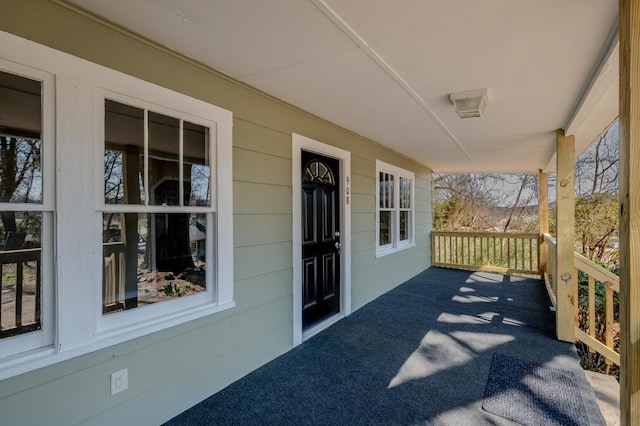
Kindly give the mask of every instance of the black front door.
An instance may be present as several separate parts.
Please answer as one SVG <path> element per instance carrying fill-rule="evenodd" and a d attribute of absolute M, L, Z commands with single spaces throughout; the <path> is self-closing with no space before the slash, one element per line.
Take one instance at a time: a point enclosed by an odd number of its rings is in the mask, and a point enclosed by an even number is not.
<path fill-rule="evenodd" d="M 302 150 L 302 286 L 303 308 L 302 319 L 303 329 L 339 311 L 340 307 L 340 220 L 339 207 L 340 201 L 339 192 L 339 161 L 334 159 Z"/>

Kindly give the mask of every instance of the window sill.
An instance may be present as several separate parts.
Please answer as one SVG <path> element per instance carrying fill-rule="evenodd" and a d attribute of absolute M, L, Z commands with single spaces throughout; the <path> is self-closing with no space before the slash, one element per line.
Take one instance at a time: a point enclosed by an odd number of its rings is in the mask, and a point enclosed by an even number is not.
<path fill-rule="evenodd" d="M 378 258 L 386 256 L 395 253 L 408 249 L 412 248 L 416 246 L 415 243 L 406 243 L 408 244 L 403 244 L 398 247 L 386 248 L 380 249 L 376 249 L 375 257 Z"/>

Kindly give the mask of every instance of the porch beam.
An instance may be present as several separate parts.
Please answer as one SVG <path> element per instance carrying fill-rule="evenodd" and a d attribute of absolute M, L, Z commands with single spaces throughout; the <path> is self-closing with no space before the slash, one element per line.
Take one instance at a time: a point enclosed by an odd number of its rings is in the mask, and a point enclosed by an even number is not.
<path fill-rule="evenodd" d="M 557 276 L 553 277 L 557 285 L 556 328 L 557 338 L 562 341 L 575 342 L 575 298 L 573 281 L 574 267 L 574 237 L 575 209 L 574 190 L 575 136 L 566 136 L 563 130 L 557 130 L 557 189 L 556 193 L 557 209 L 557 241 L 556 266 Z"/>
<path fill-rule="evenodd" d="M 620 381 L 621 425 L 640 425 L 640 264 L 638 260 L 640 256 L 640 2 L 636 0 L 620 0 L 619 17 L 620 55 L 619 73 L 620 163 L 620 316 L 621 329 L 620 336 L 621 366 Z"/>
<path fill-rule="evenodd" d="M 538 172 L 539 211 L 539 239 L 538 248 L 539 246 L 538 255 L 539 255 L 538 264 L 542 275 L 547 268 L 547 264 L 548 248 L 544 241 L 543 235 L 549 232 L 549 210 L 548 197 L 547 174 L 540 170 Z"/>

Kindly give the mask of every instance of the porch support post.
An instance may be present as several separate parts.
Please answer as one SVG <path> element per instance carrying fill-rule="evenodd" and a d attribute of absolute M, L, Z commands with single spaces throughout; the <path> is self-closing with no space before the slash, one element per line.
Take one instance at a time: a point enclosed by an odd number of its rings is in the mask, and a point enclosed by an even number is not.
<path fill-rule="evenodd" d="M 640 256 L 640 3 L 636 0 L 619 0 L 619 23 L 620 55 L 619 72 L 620 164 L 620 322 L 621 326 L 620 339 L 621 363 L 620 379 L 621 425 L 640 425 L 640 264 L 638 260 Z"/>
<path fill-rule="evenodd" d="M 553 277 L 555 281 L 557 290 L 556 323 L 557 339 L 570 342 L 575 342 L 575 331 L 574 304 L 576 303 L 572 276 L 574 272 L 574 230 L 575 216 L 574 181 L 575 145 L 575 136 L 566 136 L 563 130 L 557 130 L 557 137 L 557 225 L 557 253 L 556 266 L 557 276 Z"/>
<path fill-rule="evenodd" d="M 547 176 L 548 175 L 541 170 L 538 171 L 539 213 L 539 247 L 538 254 L 539 258 L 538 260 L 539 269 L 543 278 L 544 278 L 544 272 L 547 268 L 547 264 L 548 248 L 546 244 L 544 244 L 544 234 L 549 232 L 549 208 L 548 199 Z"/>

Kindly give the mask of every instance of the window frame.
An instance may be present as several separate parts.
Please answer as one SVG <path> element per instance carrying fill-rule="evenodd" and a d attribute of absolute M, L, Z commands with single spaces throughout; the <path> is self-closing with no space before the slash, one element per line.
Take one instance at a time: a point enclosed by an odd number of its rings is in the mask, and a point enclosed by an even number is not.
<path fill-rule="evenodd" d="M 231 170 L 223 165 L 231 165 L 230 112 L 190 97 L 156 86 L 152 93 L 138 93 L 111 88 L 100 87 L 95 89 L 95 139 L 96 211 L 101 217 L 103 213 L 204 213 L 207 217 L 206 249 L 207 255 L 207 265 L 214 265 L 206 270 L 206 290 L 197 294 L 106 315 L 102 313 L 102 291 L 96 291 L 97 335 L 101 337 L 136 334 L 145 335 L 144 329 L 162 329 L 162 323 L 181 323 L 233 307 L 233 290 L 232 251 L 224 242 L 233 239 L 230 208 L 219 209 L 231 199 L 231 189 L 222 186 L 231 180 Z M 209 206 L 167 206 L 151 204 L 148 183 L 148 165 L 145 160 L 143 181 L 146 193 L 144 204 L 107 204 L 104 199 L 105 103 L 106 99 L 142 109 L 146 120 L 150 111 L 206 127 L 210 130 L 209 155 L 211 190 Z M 180 177 L 183 178 L 182 147 L 180 145 Z M 148 157 L 148 139 L 145 135 L 144 153 Z M 100 290 L 102 283 L 102 274 L 100 274 Z M 177 108 L 165 106 L 176 104 Z"/>
<path fill-rule="evenodd" d="M 56 323 L 55 289 L 56 283 L 54 270 L 55 246 L 54 238 L 55 192 L 55 88 L 54 84 L 55 78 L 53 74 L 27 66 L 7 61 L 0 58 L 0 71 L 41 82 L 41 151 L 40 155 L 42 159 L 42 199 L 40 203 L 22 203 L 0 202 L 0 209 L 7 211 L 25 211 L 40 212 L 42 216 L 42 223 L 40 269 L 41 288 L 40 293 L 40 307 L 41 329 L 0 339 L 0 362 L 4 359 L 27 352 L 46 348 L 50 348 L 54 346 Z"/>
<path fill-rule="evenodd" d="M 43 93 L 44 110 L 42 134 L 43 150 L 51 150 L 44 160 L 43 204 L 26 206 L 45 212 L 51 219 L 51 236 L 43 234 L 43 246 L 48 237 L 51 245 L 42 259 L 50 262 L 43 274 L 51 282 L 49 295 L 42 294 L 52 303 L 48 312 L 52 333 L 44 346 L 15 347 L 6 355 L 0 353 L 0 380 L 47 366 L 217 313 L 234 307 L 233 240 L 233 183 L 232 144 L 233 114 L 229 111 L 193 97 L 8 33 L 0 33 L 3 50 L 0 67 L 4 70 L 45 82 Z M 216 276 L 215 298 L 195 303 L 186 299 L 156 305 L 168 307 L 155 315 L 133 317 L 109 324 L 102 321 L 102 222 L 102 215 L 95 197 L 103 198 L 103 136 L 98 129 L 102 120 L 96 100 L 102 90 L 121 94 L 156 105 L 164 105 L 175 114 L 182 110 L 202 119 L 216 121 L 216 164 L 212 166 L 212 176 L 216 184 L 215 225 L 211 227 L 210 242 L 215 238 Z M 16 341 L 15 336 L 2 340 L 1 346 L 6 349 Z M 24 210 L 24 205 L 15 204 L 11 209 Z M 45 178 L 50 173 L 53 179 Z"/>
<path fill-rule="evenodd" d="M 375 253 L 376 257 L 382 257 L 403 250 L 416 246 L 415 245 L 415 174 L 410 171 L 384 162 L 376 159 L 376 184 L 375 235 Z M 380 177 L 381 173 L 390 176 L 393 183 L 392 188 L 393 193 L 390 206 L 381 207 L 380 187 L 382 182 Z M 380 243 L 380 211 L 390 211 L 390 243 L 382 245 Z M 401 207 L 400 199 L 401 185 L 401 179 L 410 179 L 410 194 L 409 198 L 410 208 Z M 400 211 L 407 211 L 409 216 L 407 223 L 408 227 L 408 239 L 400 240 Z"/>

